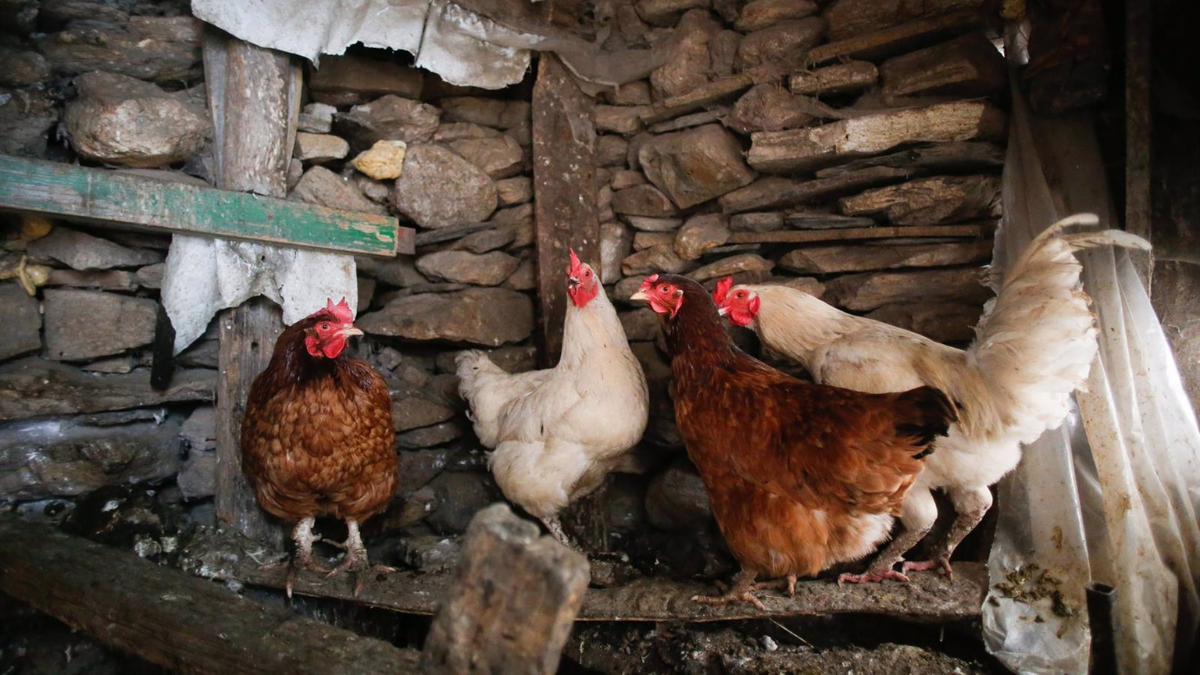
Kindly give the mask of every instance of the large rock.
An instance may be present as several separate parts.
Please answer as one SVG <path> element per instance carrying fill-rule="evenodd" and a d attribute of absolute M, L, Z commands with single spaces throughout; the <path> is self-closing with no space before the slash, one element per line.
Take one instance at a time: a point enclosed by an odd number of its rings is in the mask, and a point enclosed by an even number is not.
<path fill-rule="evenodd" d="M 131 249 L 101 238 L 57 225 L 48 236 L 29 242 L 27 249 L 29 255 L 38 258 L 50 258 L 63 263 L 76 270 L 95 270 L 141 266 L 160 262 L 164 259 L 160 252 L 146 249 Z"/>
<path fill-rule="evenodd" d="M 709 7 L 711 0 L 639 0 L 636 4 L 637 13 L 641 19 L 650 24 L 662 27 L 668 27 L 675 24 L 680 14 L 686 10 Z"/>
<path fill-rule="evenodd" d="M 32 51 L 23 51 L 0 46 L 0 86 L 11 87 L 24 87 L 34 85 L 49 79 L 50 73 L 46 60 L 39 53 Z"/>
<path fill-rule="evenodd" d="M 643 129 L 643 124 L 640 117 L 649 108 L 645 106 L 622 106 L 594 105 L 593 110 L 593 120 L 597 132 L 609 132 L 624 135 L 631 135 L 637 133 Z"/>
<path fill-rule="evenodd" d="M 189 500 L 196 500 L 211 497 L 215 494 L 215 478 L 217 462 L 217 457 L 214 451 L 193 450 L 188 452 L 187 457 L 180 466 L 176 482 L 184 499 Z"/>
<path fill-rule="evenodd" d="M 653 480 L 647 489 L 645 505 L 648 518 L 651 524 L 660 529 L 675 532 L 692 532 L 705 529 L 710 525 L 712 517 L 711 509 L 703 482 L 693 465 L 685 459 L 679 459 Z"/>
<path fill-rule="evenodd" d="M 439 106 L 443 109 L 445 118 L 451 122 L 465 122 L 503 129 L 513 129 L 529 125 L 531 117 L 530 103 L 526 101 L 463 96 L 443 98 L 438 101 Z"/>
<path fill-rule="evenodd" d="M 706 10 L 696 10 L 686 13 L 675 32 L 676 45 L 664 64 L 651 73 L 650 82 L 655 99 L 661 100 L 686 93 L 707 83 L 710 69 L 710 39 L 721 27 Z"/>
<path fill-rule="evenodd" d="M 397 209 L 423 227 L 431 229 L 484 221 L 496 208 L 498 199 L 495 183 L 486 173 L 452 151 L 433 145 L 419 145 L 408 148 L 402 173 L 395 183 L 393 202 Z"/>
<path fill-rule="evenodd" d="M 734 26 L 737 30 L 748 33 L 768 28 L 785 20 L 804 18 L 815 13 L 818 9 L 816 3 L 806 0 L 753 0 L 742 7 Z"/>
<path fill-rule="evenodd" d="M 40 330 L 42 321 L 37 299 L 28 295 L 18 284 L 10 282 L 0 283 L 0 307 L 4 307 L 5 319 L 5 328 L 0 333 L 0 360 L 26 353 L 39 350 L 41 346 Z"/>
<path fill-rule="evenodd" d="M 410 385 L 406 384 L 391 391 L 393 419 L 397 433 L 425 427 L 447 421 L 457 413 L 453 408 L 430 394 Z"/>
<path fill-rule="evenodd" d="M 683 259 L 668 245 L 663 244 L 639 251 L 625 258 L 622 263 L 622 272 L 627 276 L 634 276 L 655 273 L 669 273 L 678 274 L 684 272 L 694 266 L 688 261 Z"/>
<path fill-rule="evenodd" d="M 957 265 L 986 261 L 992 255 L 992 242 L 985 240 L 972 242 L 908 245 L 877 245 L 869 246 L 837 245 L 809 247 L 796 249 L 784 255 L 778 262 L 781 267 L 798 273 L 821 274 L 875 270 L 910 267 L 931 267 Z"/>
<path fill-rule="evenodd" d="M 532 179 L 527 176 L 517 176 L 496 181 L 496 186 L 499 203 L 502 207 L 519 205 L 530 202 L 533 196 Z"/>
<path fill-rule="evenodd" d="M 135 273 L 125 270 L 106 270 L 80 271 L 68 269 L 55 269 L 50 274 L 45 285 L 53 287 L 60 286 L 79 288 L 96 288 L 104 290 L 132 292 L 138 289 Z"/>
<path fill-rule="evenodd" d="M 155 168 L 184 160 L 198 152 L 212 131 L 207 115 L 150 83 L 114 73 L 92 72 L 74 79 L 79 96 L 65 107 L 64 123 L 73 148 L 82 158 L 134 167 Z"/>
<path fill-rule="evenodd" d="M 134 16 L 123 26 L 85 21 L 74 22 L 68 30 L 46 36 L 38 42 L 38 49 L 57 74 L 72 75 L 94 71 L 104 71 L 164 84 L 194 81 L 202 76 L 201 45 L 204 23 L 189 16 L 166 17 Z M 95 8 L 102 3 L 85 3 L 88 8 Z"/>
<path fill-rule="evenodd" d="M 440 534 L 456 534 L 465 532 L 476 512 L 498 499 L 500 495 L 490 474 L 473 472 L 444 472 L 429 484 L 436 496 L 436 509 L 425 519 L 427 524 Z"/>
<path fill-rule="evenodd" d="M 686 208 L 709 200 L 746 185 L 754 180 L 755 174 L 744 162 L 740 142 L 732 133 L 720 126 L 714 124 L 660 136 L 644 144 L 639 151 L 639 161 L 648 179 L 671 198 L 680 208 Z"/>
<path fill-rule="evenodd" d="M 287 197 L 292 200 L 321 205 L 331 208 L 387 215 L 387 208 L 367 198 L 352 184 L 339 175 L 321 166 L 313 166 L 307 170 Z"/>
<path fill-rule="evenodd" d="M 973 267 L 897 272 L 872 272 L 844 275 L 826 283 L 826 300 L 839 307 L 859 312 L 872 310 L 891 303 L 934 302 L 948 301 L 970 304 L 981 304 L 993 295 L 991 290 L 983 285 L 984 270 Z"/>
<path fill-rule="evenodd" d="M 902 184 L 872 189 L 857 195 L 839 200 L 839 210 L 845 216 L 883 215 L 892 223 L 898 225 L 924 225 L 998 216 L 1001 186 L 1000 177 L 986 175 L 981 176 L 939 176 L 917 179 Z"/>
<path fill-rule="evenodd" d="M 457 292 L 417 294 L 392 300 L 382 310 L 360 317 L 355 324 L 367 333 L 417 340 L 442 340 L 492 346 L 518 342 L 528 337 L 533 332 L 533 306 L 529 297 L 517 292 L 500 288 L 472 288 Z"/>
<path fill-rule="evenodd" d="M 737 101 L 731 113 L 724 119 L 724 123 L 732 129 L 744 134 L 760 131 L 777 131 L 805 126 L 812 120 L 812 116 L 796 105 L 798 97 L 788 92 L 774 83 L 766 83 L 754 86 Z"/>
<path fill-rule="evenodd" d="M 23 156 L 42 157 L 46 154 L 48 133 L 58 122 L 58 113 L 54 101 L 44 93 L 35 89 L 21 90 L 9 90 L 0 88 L 0 154 Z"/>
<path fill-rule="evenodd" d="M 825 30 L 825 20 L 819 17 L 809 17 L 804 19 L 783 21 L 770 27 L 750 33 L 741 42 L 737 51 L 736 64 L 738 69 L 743 70 L 766 64 L 797 69 L 803 68 L 808 51 L 820 42 Z"/>
<path fill-rule="evenodd" d="M 677 211 L 676 207 L 664 193 L 652 185 L 639 185 L 627 189 L 616 191 L 612 199 L 612 209 L 615 213 L 625 215 L 653 217 L 660 217 L 674 215 Z"/>
<path fill-rule="evenodd" d="M 722 214 L 708 214 L 693 217 L 685 223 L 676 236 L 673 245 L 675 252 L 682 258 L 688 260 L 696 260 L 707 250 L 720 246 L 726 243 L 731 235 L 727 217 Z"/>
<path fill-rule="evenodd" d="M 632 235 L 628 227 L 618 222 L 607 222 L 601 224 L 600 242 L 601 254 L 601 279 L 604 284 L 612 284 L 622 279 L 621 262 L 632 253 Z"/>
<path fill-rule="evenodd" d="M 936 341 L 946 343 L 957 342 L 962 343 L 969 342 L 975 337 L 974 328 L 978 322 L 983 308 L 977 303 L 949 302 L 909 302 L 883 305 L 867 314 L 868 318 L 888 323 L 918 333 Z"/>
<path fill-rule="evenodd" d="M 318 163 L 345 158 L 349 151 L 349 144 L 344 139 L 330 134 L 299 132 L 296 135 L 293 157 L 304 162 L 311 162 Z"/>
<path fill-rule="evenodd" d="M 396 179 L 401 175 L 407 146 L 404 141 L 396 140 L 378 141 L 370 148 L 360 153 L 351 161 L 351 165 L 358 171 L 375 180 L 379 181 Z M 384 201 L 390 193 L 386 186 L 379 184 L 382 188 L 381 199 L 376 199 L 368 195 L 368 197 L 380 202 Z"/>
<path fill-rule="evenodd" d="M 60 289 L 45 291 L 45 333 L 47 352 L 51 359 L 67 361 L 82 360 L 115 354 L 153 342 L 158 307 L 156 301 L 103 292 Z"/>
<path fill-rule="evenodd" d="M 169 416 L 164 423 L 141 422 L 116 426 L 89 426 L 72 419 L 55 418 L 9 423 L 0 427 L 0 501 L 79 496 L 102 487 L 164 481 L 179 471 L 181 449 L 178 418 Z"/>
<path fill-rule="evenodd" d="M 746 273 L 756 273 L 766 275 L 774 266 L 773 262 L 755 254 L 741 254 L 725 258 L 695 270 L 688 275 L 696 281 L 701 282 L 716 278 Z"/>
<path fill-rule="evenodd" d="M 484 286 L 492 286 L 499 285 L 513 273 L 519 264 L 518 259 L 500 251 L 478 254 L 462 250 L 449 250 L 426 254 L 416 260 L 417 269 L 427 277 L 435 280 Z"/>
<path fill-rule="evenodd" d="M 524 151 L 514 138 L 506 134 L 490 138 L 473 138 L 456 140 L 449 143 L 451 149 L 494 179 L 507 178 L 521 173 L 524 160 Z"/>
<path fill-rule="evenodd" d="M 440 119 L 440 114 L 437 108 L 422 102 L 392 95 L 387 95 L 369 103 L 355 106 L 347 112 L 335 114 L 333 128 L 348 140 L 356 150 L 365 150 L 381 140 L 401 140 L 408 143 L 429 141 L 437 129 Z"/>

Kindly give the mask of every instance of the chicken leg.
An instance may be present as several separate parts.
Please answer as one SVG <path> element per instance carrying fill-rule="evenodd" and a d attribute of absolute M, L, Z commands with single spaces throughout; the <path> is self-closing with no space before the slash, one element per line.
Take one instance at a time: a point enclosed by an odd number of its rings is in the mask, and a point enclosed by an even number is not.
<path fill-rule="evenodd" d="M 364 582 L 363 573 L 370 571 L 385 573 L 396 571 L 393 567 L 382 565 L 370 565 L 367 552 L 361 538 L 358 522 L 353 519 L 347 519 L 348 535 L 346 541 L 338 546 L 346 550 L 342 560 L 333 570 L 328 572 L 327 577 L 331 577 L 348 571 L 355 574 L 355 584 L 354 597 L 358 597 L 361 592 Z"/>
<path fill-rule="evenodd" d="M 914 486 L 906 497 L 901 518 L 901 531 L 874 560 L 867 571 L 862 574 L 843 573 L 838 578 L 838 584 L 849 583 L 879 582 L 888 579 L 904 582 L 910 581 L 905 573 L 893 570 L 896 563 L 901 562 L 905 553 L 923 539 L 932 528 L 937 516 L 937 509 L 932 494 L 927 487 Z"/>
<path fill-rule="evenodd" d="M 754 591 L 767 586 L 777 586 L 786 583 L 786 592 L 789 597 L 794 596 L 797 575 L 788 575 L 786 579 L 760 583 L 755 582 L 756 573 L 742 570 L 733 576 L 734 584 L 721 596 L 692 596 L 692 601 L 703 604 L 721 605 L 742 602 L 750 603 L 762 611 L 766 611 L 766 607 L 762 603 L 754 594 Z"/>
<path fill-rule="evenodd" d="M 294 581 L 300 569 L 308 570 L 325 574 L 329 570 L 313 559 L 312 544 L 319 539 L 313 532 L 315 517 L 307 517 L 298 522 L 293 531 L 293 537 L 296 547 L 295 553 L 287 563 L 287 575 L 285 585 L 287 597 L 291 600 Z M 276 569 L 285 563 L 273 563 L 262 566 L 262 570 Z"/>
<path fill-rule="evenodd" d="M 986 514 L 994 501 L 987 485 L 980 488 L 948 491 L 956 512 L 956 517 L 944 539 L 934 547 L 930 559 L 926 561 L 906 561 L 902 566 L 903 571 L 921 571 L 938 568 L 942 569 L 949 578 L 953 579 L 953 571 L 949 561 L 953 552 L 966 536 L 976 527 Z"/>
<path fill-rule="evenodd" d="M 541 518 L 541 522 L 545 525 L 550 534 L 561 543 L 571 549 L 577 551 L 582 552 L 581 547 L 572 540 L 565 532 L 562 527 L 560 518 L 556 515 Z"/>

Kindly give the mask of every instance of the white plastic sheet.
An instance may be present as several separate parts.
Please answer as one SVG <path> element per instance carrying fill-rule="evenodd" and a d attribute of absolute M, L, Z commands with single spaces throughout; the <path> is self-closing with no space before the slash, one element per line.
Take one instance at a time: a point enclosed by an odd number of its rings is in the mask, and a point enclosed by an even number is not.
<path fill-rule="evenodd" d="M 1100 322 L 1099 355 L 1086 386 L 1077 396 L 1079 415 L 1025 448 L 1022 465 L 1000 485 L 998 529 L 989 564 L 992 587 L 983 607 L 985 643 L 1011 670 L 1024 673 L 1087 673 L 1090 644 L 1083 587 L 1091 579 L 1117 588 L 1114 618 L 1120 672 L 1153 675 L 1168 673 L 1188 662 L 1200 615 L 1200 524 L 1200 433 L 1165 336 L 1126 252 L 1101 249 L 1079 254 L 1084 264 L 1083 281 Z M 1016 90 L 1003 183 L 1004 223 L 996 239 L 995 263 L 1002 268 L 1044 227 L 1070 213 L 1095 212 L 1105 228 L 1118 227 L 1107 192 L 1106 180 L 1091 118 L 1082 114 L 1048 120 L 1032 118 L 1021 93 Z M 1035 598 L 1012 600 L 1011 584 L 1029 576 L 1043 580 Z"/>

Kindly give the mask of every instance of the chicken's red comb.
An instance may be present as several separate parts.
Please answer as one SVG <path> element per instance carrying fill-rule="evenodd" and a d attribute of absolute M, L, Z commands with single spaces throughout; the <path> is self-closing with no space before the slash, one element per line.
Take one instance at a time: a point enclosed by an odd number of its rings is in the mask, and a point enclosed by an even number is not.
<path fill-rule="evenodd" d="M 581 266 L 581 262 L 580 260 L 574 251 L 573 248 L 569 247 L 570 264 L 567 271 L 570 276 L 578 272 Z"/>
<path fill-rule="evenodd" d="M 646 277 L 645 278 L 641 286 L 642 289 L 648 288 L 654 284 L 658 280 L 659 276 L 658 274 L 653 274 Z"/>
<path fill-rule="evenodd" d="M 335 305 L 331 298 L 327 298 L 327 303 L 325 311 L 334 316 L 339 322 L 346 323 L 352 323 L 354 319 L 354 315 L 344 296 L 340 302 Z"/>
<path fill-rule="evenodd" d="M 726 301 L 727 295 L 733 284 L 732 276 L 727 276 L 719 280 L 713 293 L 713 298 L 715 303 L 719 307 Z"/>

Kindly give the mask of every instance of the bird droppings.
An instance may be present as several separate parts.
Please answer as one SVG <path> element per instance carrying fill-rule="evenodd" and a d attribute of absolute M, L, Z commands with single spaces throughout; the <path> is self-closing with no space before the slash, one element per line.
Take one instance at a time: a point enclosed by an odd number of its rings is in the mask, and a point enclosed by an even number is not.
<path fill-rule="evenodd" d="M 1004 581 L 993 584 L 992 589 L 1001 595 L 1030 606 L 1040 605 L 1044 601 L 1048 601 L 1050 611 L 1056 616 L 1064 618 L 1075 616 L 1078 610 L 1071 606 L 1062 589 L 1063 581 L 1051 571 L 1040 567 L 1032 562 L 1007 573 Z M 1045 620 L 1039 616 L 1039 622 Z"/>

